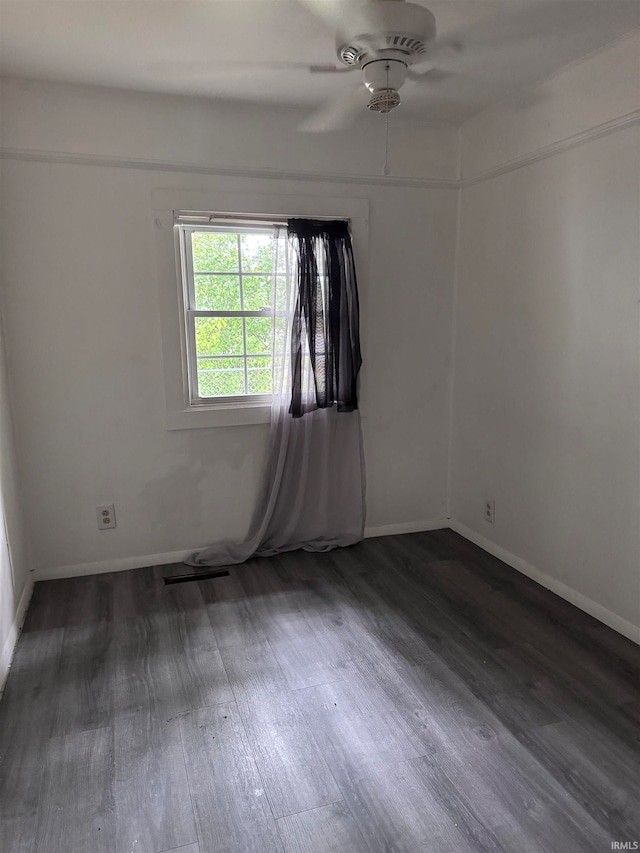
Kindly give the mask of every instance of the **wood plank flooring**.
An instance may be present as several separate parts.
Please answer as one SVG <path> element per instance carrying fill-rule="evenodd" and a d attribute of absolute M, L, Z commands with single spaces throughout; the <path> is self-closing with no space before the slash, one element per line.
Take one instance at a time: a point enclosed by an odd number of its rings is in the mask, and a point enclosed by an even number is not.
<path fill-rule="evenodd" d="M 186 570 L 178 565 L 37 584 L 0 706 L 0 850 L 6 853 L 462 853 L 605 853 L 615 842 L 640 843 L 640 648 L 448 530 L 371 540 L 327 554 L 291 553 L 231 568 L 229 577 L 165 586 L 161 576 Z"/>

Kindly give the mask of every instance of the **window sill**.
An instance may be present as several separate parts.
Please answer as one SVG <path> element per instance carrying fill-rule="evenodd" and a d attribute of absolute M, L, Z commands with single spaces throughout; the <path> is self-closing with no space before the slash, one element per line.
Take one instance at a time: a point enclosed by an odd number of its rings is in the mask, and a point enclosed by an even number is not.
<path fill-rule="evenodd" d="M 194 406 L 185 410 L 167 412 L 167 430 L 179 430 L 222 427 L 259 424 L 268 424 L 270 420 L 271 406 L 263 402 L 259 404 L 244 404 L 225 406 Z"/>

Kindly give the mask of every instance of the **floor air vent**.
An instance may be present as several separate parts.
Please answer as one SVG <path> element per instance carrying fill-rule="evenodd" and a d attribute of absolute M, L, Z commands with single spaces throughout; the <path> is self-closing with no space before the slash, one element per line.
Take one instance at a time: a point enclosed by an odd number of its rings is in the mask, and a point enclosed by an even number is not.
<path fill-rule="evenodd" d="M 165 585 L 210 579 L 220 577 L 229 576 L 229 571 L 225 570 L 214 570 L 202 572 L 168 576 L 164 577 L 163 580 Z"/>

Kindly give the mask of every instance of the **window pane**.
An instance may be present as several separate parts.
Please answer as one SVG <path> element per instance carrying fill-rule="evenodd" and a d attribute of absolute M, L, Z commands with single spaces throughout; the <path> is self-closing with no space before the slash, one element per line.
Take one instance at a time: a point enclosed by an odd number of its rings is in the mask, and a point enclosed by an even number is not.
<path fill-rule="evenodd" d="M 271 354 L 272 350 L 272 318 L 246 318 L 247 354 Z"/>
<path fill-rule="evenodd" d="M 195 317 L 196 355 L 243 355 L 243 337 L 242 318 Z"/>
<path fill-rule="evenodd" d="M 240 296 L 240 281 L 239 276 L 200 276 L 196 275 L 194 283 L 195 297 L 195 308 L 202 310 L 220 311 L 241 310 Z"/>
<path fill-rule="evenodd" d="M 270 394 L 272 391 L 272 358 L 251 358 L 247 360 L 248 390 L 248 394 Z"/>
<path fill-rule="evenodd" d="M 241 234 L 242 265 L 244 273 L 251 272 L 271 272 L 273 263 L 273 234 L 257 233 L 255 234 Z"/>
<path fill-rule="evenodd" d="M 200 397 L 225 396 L 236 396 L 245 394 L 244 366 L 244 358 L 229 358 L 227 359 L 198 359 L 198 392 Z"/>
<path fill-rule="evenodd" d="M 287 301 L 287 277 L 279 275 L 276 278 L 275 293 L 276 305 L 280 308 L 285 308 Z"/>
<path fill-rule="evenodd" d="M 207 231 L 189 231 L 193 261 L 192 278 L 194 290 L 194 340 L 189 343 L 195 348 L 198 397 L 203 398 L 270 394 L 272 390 L 273 317 L 199 317 L 197 312 L 253 312 L 271 308 L 273 303 L 273 267 L 275 259 L 275 242 L 272 232 L 257 232 L 244 234 Z M 285 277 L 279 273 L 277 282 L 281 291 L 285 288 Z M 286 248 L 286 241 L 282 238 L 278 244 L 281 249 Z M 284 271 L 283 256 L 278 266 Z"/>
<path fill-rule="evenodd" d="M 277 251 L 276 260 L 277 272 L 281 274 L 286 273 L 288 269 L 287 258 L 287 254 L 289 250 L 287 238 L 285 236 L 281 236 L 274 240 L 274 252 Z"/>
<path fill-rule="evenodd" d="M 272 303 L 272 296 L 271 277 L 243 276 L 244 309 L 251 311 L 259 310 L 266 307 L 270 307 Z"/>
<path fill-rule="evenodd" d="M 284 353 L 285 348 L 287 324 L 286 317 L 278 315 L 276 319 L 272 333 L 273 337 L 273 342 L 274 352 L 281 357 Z"/>
<path fill-rule="evenodd" d="M 238 247 L 237 234 L 220 234 L 208 232 L 192 232 L 192 244 L 193 264 L 195 272 L 235 272 L 239 270 Z"/>

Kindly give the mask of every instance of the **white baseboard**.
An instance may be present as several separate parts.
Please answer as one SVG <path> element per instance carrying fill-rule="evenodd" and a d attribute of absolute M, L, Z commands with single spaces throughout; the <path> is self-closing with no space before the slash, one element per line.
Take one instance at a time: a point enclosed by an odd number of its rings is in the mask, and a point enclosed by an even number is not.
<path fill-rule="evenodd" d="M 465 525 L 451 518 L 449 525 L 453 530 L 510 566 L 566 600 L 632 641 L 640 644 L 640 627 L 626 620 L 558 580 L 546 574 Z"/>
<path fill-rule="evenodd" d="M 449 521 L 445 518 L 440 519 L 434 519 L 427 521 L 415 521 L 369 527 L 365 527 L 365 538 L 372 538 L 386 536 L 428 531 L 445 528 L 449 528 Z"/>
<path fill-rule="evenodd" d="M 123 558 L 116 558 L 109 560 L 39 569 L 35 572 L 36 580 L 45 580 L 65 578 L 122 571 L 156 565 L 163 565 L 182 562 L 196 551 L 198 547 L 186 550 Z"/>
<path fill-rule="evenodd" d="M 484 550 L 576 606 L 631 640 L 640 644 L 640 627 L 636 626 L 556 579 L 542 572 L 465 525 L 453 519 L 442 518 L 425 521 L 416 521 L 367 527 L 365 531 L 365 538 L 370 538 L 434 530 L 449 527 Z M 54 579 L 129 570 L 154 565 L 163 565 L 182 562 L 199 548 L 185 550 L 49 568 L 35 571 L 35 580 Z M 6 675 L 6 671 L 30 597 L 33 584 L 32 579 L 30 589 L 23 594 L 12 630 L 3 651 L 0 673 L 0 683 Z M 6 661 L 7 649 L 10 657 Z"/>
<path fill-rule="evenodd" d="M 196 547 L 190 549 L 178 551 L 124 558 L 61 566 L 56 566 L 44 569 L 37 569 L 35 573 L 35 580 L 47 580 L 123 571 L 155 565 L 163 565 L 182 562 L 196 551 L 200 550 L 206 546 Z M 385 525 L 365 528 L 365 538 L 416 532 L 438 529 L 448 527 L 448 519 L 438 519 L 429 521 L 419 521 Z"/>
<path fill-rule="evenodd" d="M 33 591 L 34 581 L 31 571 L 28 575 L 26 584 L 17 606 L 14 618 L 8 635 L 3 646 L 2 653 L 0 660 L 0 694 L 1 696 L 10 666 L 14 650 L 26 615 Z"/>

